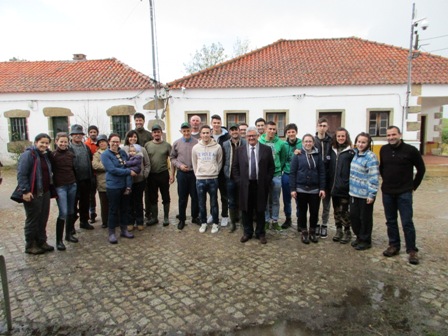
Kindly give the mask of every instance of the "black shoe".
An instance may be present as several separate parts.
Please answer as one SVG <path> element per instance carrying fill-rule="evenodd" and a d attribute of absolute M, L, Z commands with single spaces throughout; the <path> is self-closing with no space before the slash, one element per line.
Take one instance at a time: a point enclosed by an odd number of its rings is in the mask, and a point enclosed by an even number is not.
<path fill-rule="evenodd" d="M 333 241 L 338 242 L 342 239 L 343 235 L 343 233 L 342 228 L 337 228 L 335 236 L 333 237 Z"/>
<path fill-rule="evenodd" d="M 87 222 L 81 222 L 80 224 L 80 228 L 88 230 L 92 230 L 95 228 L 92 225 Z"/>
<path fill-rule="evenodd" d="M 152 218 L 148 221 L 146 222 L 147 226 L 150 226 L 158 224 L 159 222 L 157 218 Z"/>
<path fill-rule="evenodd" d="M 201 226 L 202 222 L 201 224 L 201 221 L 199 217 L 192 219 L 192 223 L 193 223 L 197 225 Z"/>
<path fill-rule="evenodd" d="M 64 244 L 62 240 L 60 241 L 58 241 L 56 246 L 57 250 L 61 251 L 66 250 L 66 246 Z"/>
<path fill-rule="evenodd" d="M 177 226 L 178 230 L 183 230 L 183 229 L 185 226 L 185 222 L 184 220 L 180 220 Z"/>
<path fill-rule="evenodd" d="M 319 225 L 317 225 L 315 230 L 315 234 L 316 236 L 320 236 L 321 228 L 321 226 Z"/>
<path fill-rule="evenodd" d="M 361 243 L 358 243 L 355 247 L 356 250 L 361 251 L 369 249 L 372 247 L 370 243 L 363 242 L 359 242 Z"/>
<path fill-rule="evenodd" d="M 95 223 L 97 215 L 96 213 L 91 213 L 90 216 L 89 222 L 91 223 Z"/>
<path fill-rule="evenodd" d="M 362 242 L 357 238 L 355 240 L 351 242 L 351 246 L 355 248 Z"/>
<path fill-rule="evenodd" d="M 78 239 L 71 234 L 67 234 L 69 235 L 66 235 L 65 239 L 66 241 L 74 243 L 78 243 L 79 241 Z"/>
<path fill-rule="evenodd" d="M 314 243 L 318 243 L 318 239 L 315 233 L 311 232 L 310 232 L 309 236 L 309 240 Z"/>
<path fill-rule="evenodd" d="M 40 254 L 44 254 L 46 251 L 40 247 L 35 244 L 31 244 L 25 248 L 25 253 L 30 254 L 36 255 Z"/>
<path fill-rule="evenodd" d="M 292 226 L 291 218 L 286 218 L 285 222 L 281 225 L 281 228 L 283 229 L 287 229 Z"/>
<path fill-rule="evenodd" d="M 306 230 L 304 230 L 301 232 L 302 234 L 301 238 L 302 242 L 302 243 L 307 244 L 309 244 L 310 243 L 308 233 Z"/>

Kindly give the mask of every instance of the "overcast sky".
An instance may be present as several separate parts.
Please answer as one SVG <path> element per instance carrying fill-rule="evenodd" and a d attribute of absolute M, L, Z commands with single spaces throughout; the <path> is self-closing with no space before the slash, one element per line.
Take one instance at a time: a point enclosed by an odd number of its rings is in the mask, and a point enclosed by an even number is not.
<path fill-rule="evenodd" d="M 444 0 L 290 0 L 153 0 L 155 7 L 158 64 L 158 79 L 166 83 L 185 76 L 184 64 L 190 61 L 195 51 L 214 42 L 221 42 L 229 56 L 233 53 L 233 45 L 237 39 L 250 41 L 250 49 L 256 49 L 282 39 L 338 38 L 354 36 L 373 41 L 409 48 L 412 7 L 412 3 L 416 2 L 417 18 L 427 17 L 430 27 L 420 34 L 422 50 L 448 57 L 448 1 Z M 40 60 L 70 60 L 75 52 L 86 54 L 88 59 L 102 59 L 114 57 L 141 72 L 152 77 L 153 70 L 152 61 L 149 0 L 0 0 L 0 61 L 7 61 L 13 57 L 31 61 Z"/>

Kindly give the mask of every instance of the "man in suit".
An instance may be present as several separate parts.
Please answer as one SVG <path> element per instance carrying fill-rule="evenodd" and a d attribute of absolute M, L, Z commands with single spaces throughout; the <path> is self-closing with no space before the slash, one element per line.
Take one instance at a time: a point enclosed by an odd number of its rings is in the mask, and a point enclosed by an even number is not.
<path fill-rule="evenodd" d="M 242 218 L 244 230 L 244 234 L 240 240 L 243 244 L 252 238 L 254 232 L 253 223 L 253 213 L 256 212 L 256 224 L 255 237 L 259 239 L 261 244 L 266 244 L 264 212 L 266 208 L 270 185 L 274 174 L 275 168 L 272 151 L 269 147 L 258 142 L 258 132 L 256 127 L 248 127 L 246 134 L 247 144 L 237 148 L 233 165 L 233 177 L 236 183 L 239 187 L 240 208 L 242 212 Z"/>

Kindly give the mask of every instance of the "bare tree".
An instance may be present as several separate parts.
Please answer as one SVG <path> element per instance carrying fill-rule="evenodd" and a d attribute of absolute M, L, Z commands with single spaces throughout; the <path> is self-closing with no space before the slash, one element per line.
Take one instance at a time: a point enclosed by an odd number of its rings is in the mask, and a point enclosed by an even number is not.
<path fill-rule="evenodd" d="M 250 49 L 250 41 L 246 39 L 247 40 L 242 40 L 239 38 L 237 38 L 237 39 L 233 46 L 233 57 L 237 57 L 242 55 L 248 53 Z"/>
<path fill-rule="evenodd" d="M 213 43 L 209 46 L 204 45 L 200 50 L 196 50 L 195 54 L 190 62 L 186 64 L 184 63 L 185 70 L 190 74 L 207 68 L 213 66 L 226 60 L 227 56 L 224 51 L 224 48 L 221 43 Z"/>

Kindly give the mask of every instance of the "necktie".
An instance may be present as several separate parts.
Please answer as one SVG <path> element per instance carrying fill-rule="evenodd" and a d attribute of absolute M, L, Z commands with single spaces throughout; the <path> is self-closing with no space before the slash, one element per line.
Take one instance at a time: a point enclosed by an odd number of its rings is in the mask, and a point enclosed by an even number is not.
<path fill-rule="evenodd" d="M 251 147 L 251 165 L 250 180 L 255 180 L 257 179 L 256 170 L 256 166 L 255 151 L 255 147 Z"/>

